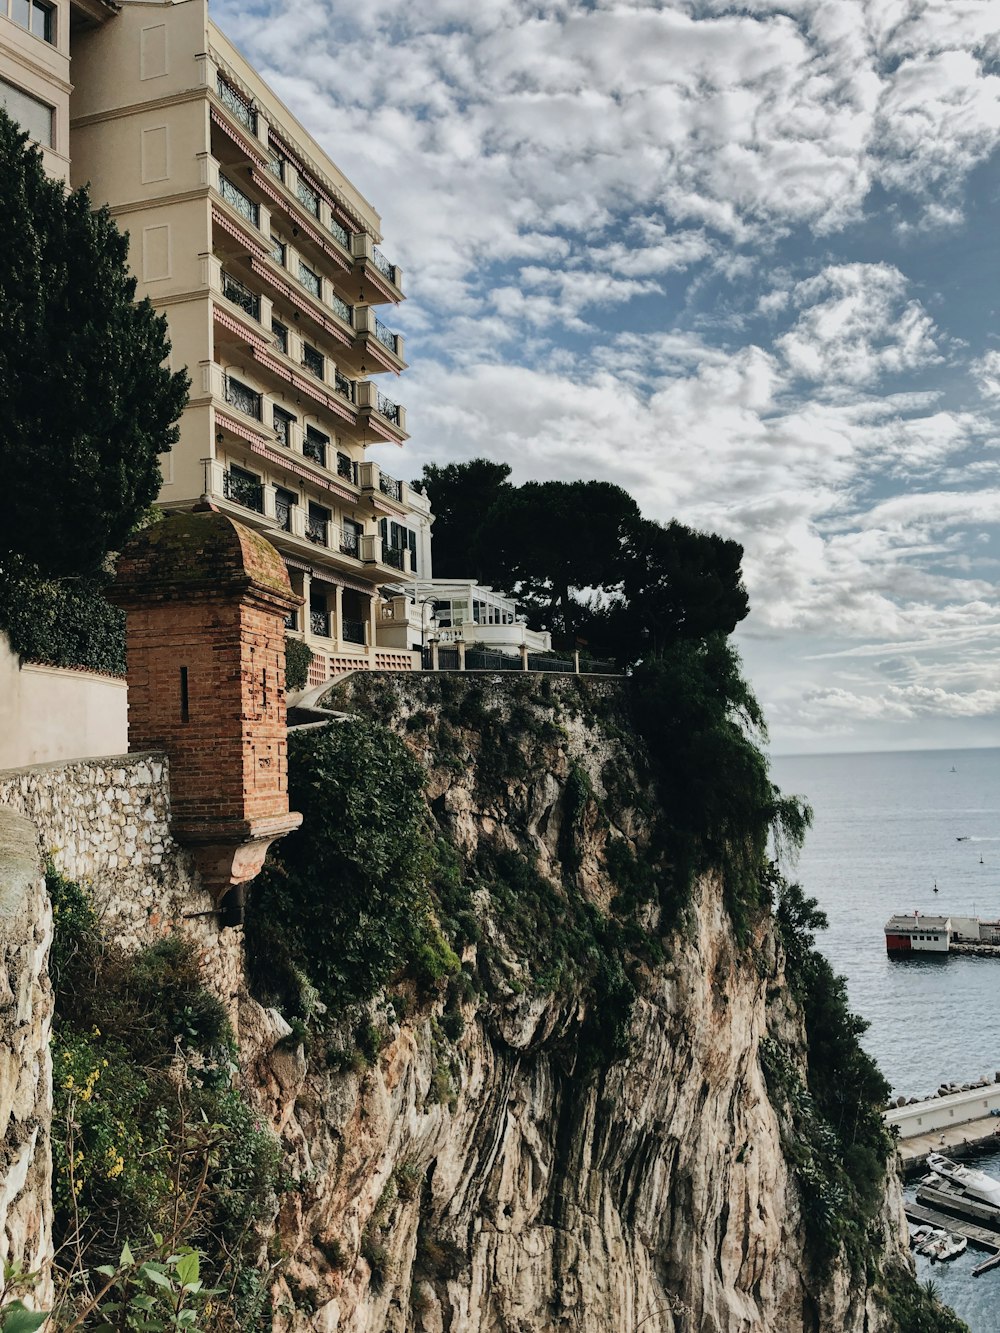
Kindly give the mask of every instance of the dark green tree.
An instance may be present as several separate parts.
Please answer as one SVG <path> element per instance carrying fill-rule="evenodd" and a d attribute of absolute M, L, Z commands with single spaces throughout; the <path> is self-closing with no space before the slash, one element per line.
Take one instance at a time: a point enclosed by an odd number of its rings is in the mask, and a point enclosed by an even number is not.
<path fill-rule="evenodd" d="M 516 592 L 520 601 L 543 611 L 542 621 L 550 628 L 573 634 L 583 613 L 572 592 L 618 584 L 623 574 L 621 562 L 628 528 L 641 519 L 637 504 L 627 492 L 612 483 L 598 481 L 554 482 L 528 482 L 518 488 L 508 488 L 499 495 L 480 526 L 478 536 L 480 563 L 489 582 Z"/>
<path fill-rule="evenodd" d="M 158 457 L 179 438 L 176 424 L 186 400 L 189 379 L 184 371 L 173 373 L 164 365 L 169 351 L 166 323 L 147 300 L 135 304 L 136 281 L 127 270 L 128 237 L 119 232 L 105 207 L 94 212 L 86 189 L 70 192 L 44 172 L 41 155 L 7 116 L 0 111 L 0 206 L 11 241 L 0 250 L 0 380 L 4 390 L 4 411 L 0 420 L 0 490 L 6 502 L 0 556 L 31 563 L 44 576 L 80 575 L 94 571 L 109 551 L 117 549 L 157 495 L 161 479 Z"/>
<path fill-rule="evenodd" d="M 484 458 L 477 458 L 465 463 L 454 463 L 443 466 L 425 465 L 421 479 L 413 483 L 415 488 L 429 497 L 434 516 L 433 535 L 433 568 L 435 576 L 486 578 L 480 557 L 477 533 L 484 518 L 500 495 L 511 489 L 507 480 L 512 469 L 506 464 L 496 463 Z"/>

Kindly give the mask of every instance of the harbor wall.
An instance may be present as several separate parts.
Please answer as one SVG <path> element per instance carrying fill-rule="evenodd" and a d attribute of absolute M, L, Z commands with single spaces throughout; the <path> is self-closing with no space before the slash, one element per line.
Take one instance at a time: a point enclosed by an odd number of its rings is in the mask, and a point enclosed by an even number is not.
<path fill-rule="evenodd" d="M 989 1084 L 971 1089 L 888 1110 L 885 1114 L 885 1122 L 889 1127 L 898 1129 L 899 1137 L 904 1140 L 946 1129 L 988 1117 L 994 1109 L 1000 1110 L 1000 1084 Z M 996 1123 L 1000 1129 L 1000 1116 Z"/>

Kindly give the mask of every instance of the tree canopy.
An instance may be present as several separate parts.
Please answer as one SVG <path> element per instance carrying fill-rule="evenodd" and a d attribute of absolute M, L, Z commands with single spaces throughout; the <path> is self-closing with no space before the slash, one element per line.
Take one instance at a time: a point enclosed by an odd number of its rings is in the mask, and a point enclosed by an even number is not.
<path fill-rule="evenodd" d="M 6 399 L 0 423 L 0 485 L 6 509 L 0 553 L 30 562 L 41 574 L 53 577 L 93 573 L 108 552 L 118 548 L 157 495 L 161 479 L 158 456 L 178 440 L 177 421 L 185 404 L 189 380 L 184 370 L 172 374 L 165 364 L 169 349 L 165 321 L 147 300 L 135 304 L 136 281 L 127 268 L 128 238 L 117 229 L 106 207 L 93 212 L 87 190 L 68 191 L 45 173 L 39 151 L 27 146 L 27 136 L 0 110 L 0 209 L 5 217 L 9 240 L 0 253 L 0 378 Z"/>
<path fill-rule="evenodd" d="M 484 517 L 502 494 L 511 488 L 507 480 L 511 471 L 509 465 L 477 457 L 465 463 L 456 463 L 440 466 L 429 464 L 424 466 L 421 479 L 413 482 L 414 488 L 430 497 L 434 515 L 433 538 L 433 565 L 435 574 L 441 577 L 472 577 L 486 582 L 489 577 L 481 560 L 477 536 Z"/>

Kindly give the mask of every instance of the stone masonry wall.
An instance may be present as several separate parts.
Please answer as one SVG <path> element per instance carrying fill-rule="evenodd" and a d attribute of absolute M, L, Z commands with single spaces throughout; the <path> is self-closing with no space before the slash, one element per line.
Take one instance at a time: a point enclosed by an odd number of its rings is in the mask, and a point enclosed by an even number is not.
<path fill-rule="evenodd" d="M 44 1309 L 51 1301 L 52 1220 L 51 1175 L 52 1070 L 49 1044 L 53 1005 L 47 965 L 52 936 L 52 915 L 36 844 L 36 831 L 32 823 L 0 807 L 0 1273 L 9 1265 L 39 1276 L 34 1290 L 22 1294 L 27 1302 Z"/>
<path fill-rule="evenodd" d="M 165 754 L 151 752 L 35 766 L 0 772 L 0 808 L 25 816 L 35 824 L 40 855 L 51 859 L 63 876 L 88 885 L 108 936 L 129 948 L 141 947 L 177 928 L 190 938 L 197 949 L 206 985 L 218 995 L 234 1018 L 241 972 L 242 928 L 219 929 L 210 894 L 202 887 L 190 856 L 170 836 L 169 768 Z"/>

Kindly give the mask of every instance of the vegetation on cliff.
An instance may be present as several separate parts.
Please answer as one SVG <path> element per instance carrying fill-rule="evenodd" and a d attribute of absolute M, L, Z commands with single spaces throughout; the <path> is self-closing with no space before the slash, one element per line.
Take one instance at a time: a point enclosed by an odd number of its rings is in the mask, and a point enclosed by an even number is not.
<path fill-rule="evenodd" d="M 176 933 L 133 955 L 105 940 L 87 892 L 50 869 L 46 877 L 55 917 L 50 967 L 56 1002 L 53 1047 L 55 1240 L 62 1272 L 55 1328 L 163 1328 L 158 1302 L 166 1291 L 177 1311 L 184 1302 L 183 1285 L 197 1280 L 202 1286 L 185 1294 L 192 1318 L 182 1326 L 208 1333 L 258 1328 L 268 1295 L 261 1270 L 261 1226 L 273 1216 L 279 1161 L 278 1143 L 261 1123 L 236 1083 L 236 1047 L 222 1004 L 204 988 L 193 949 Z"/>

